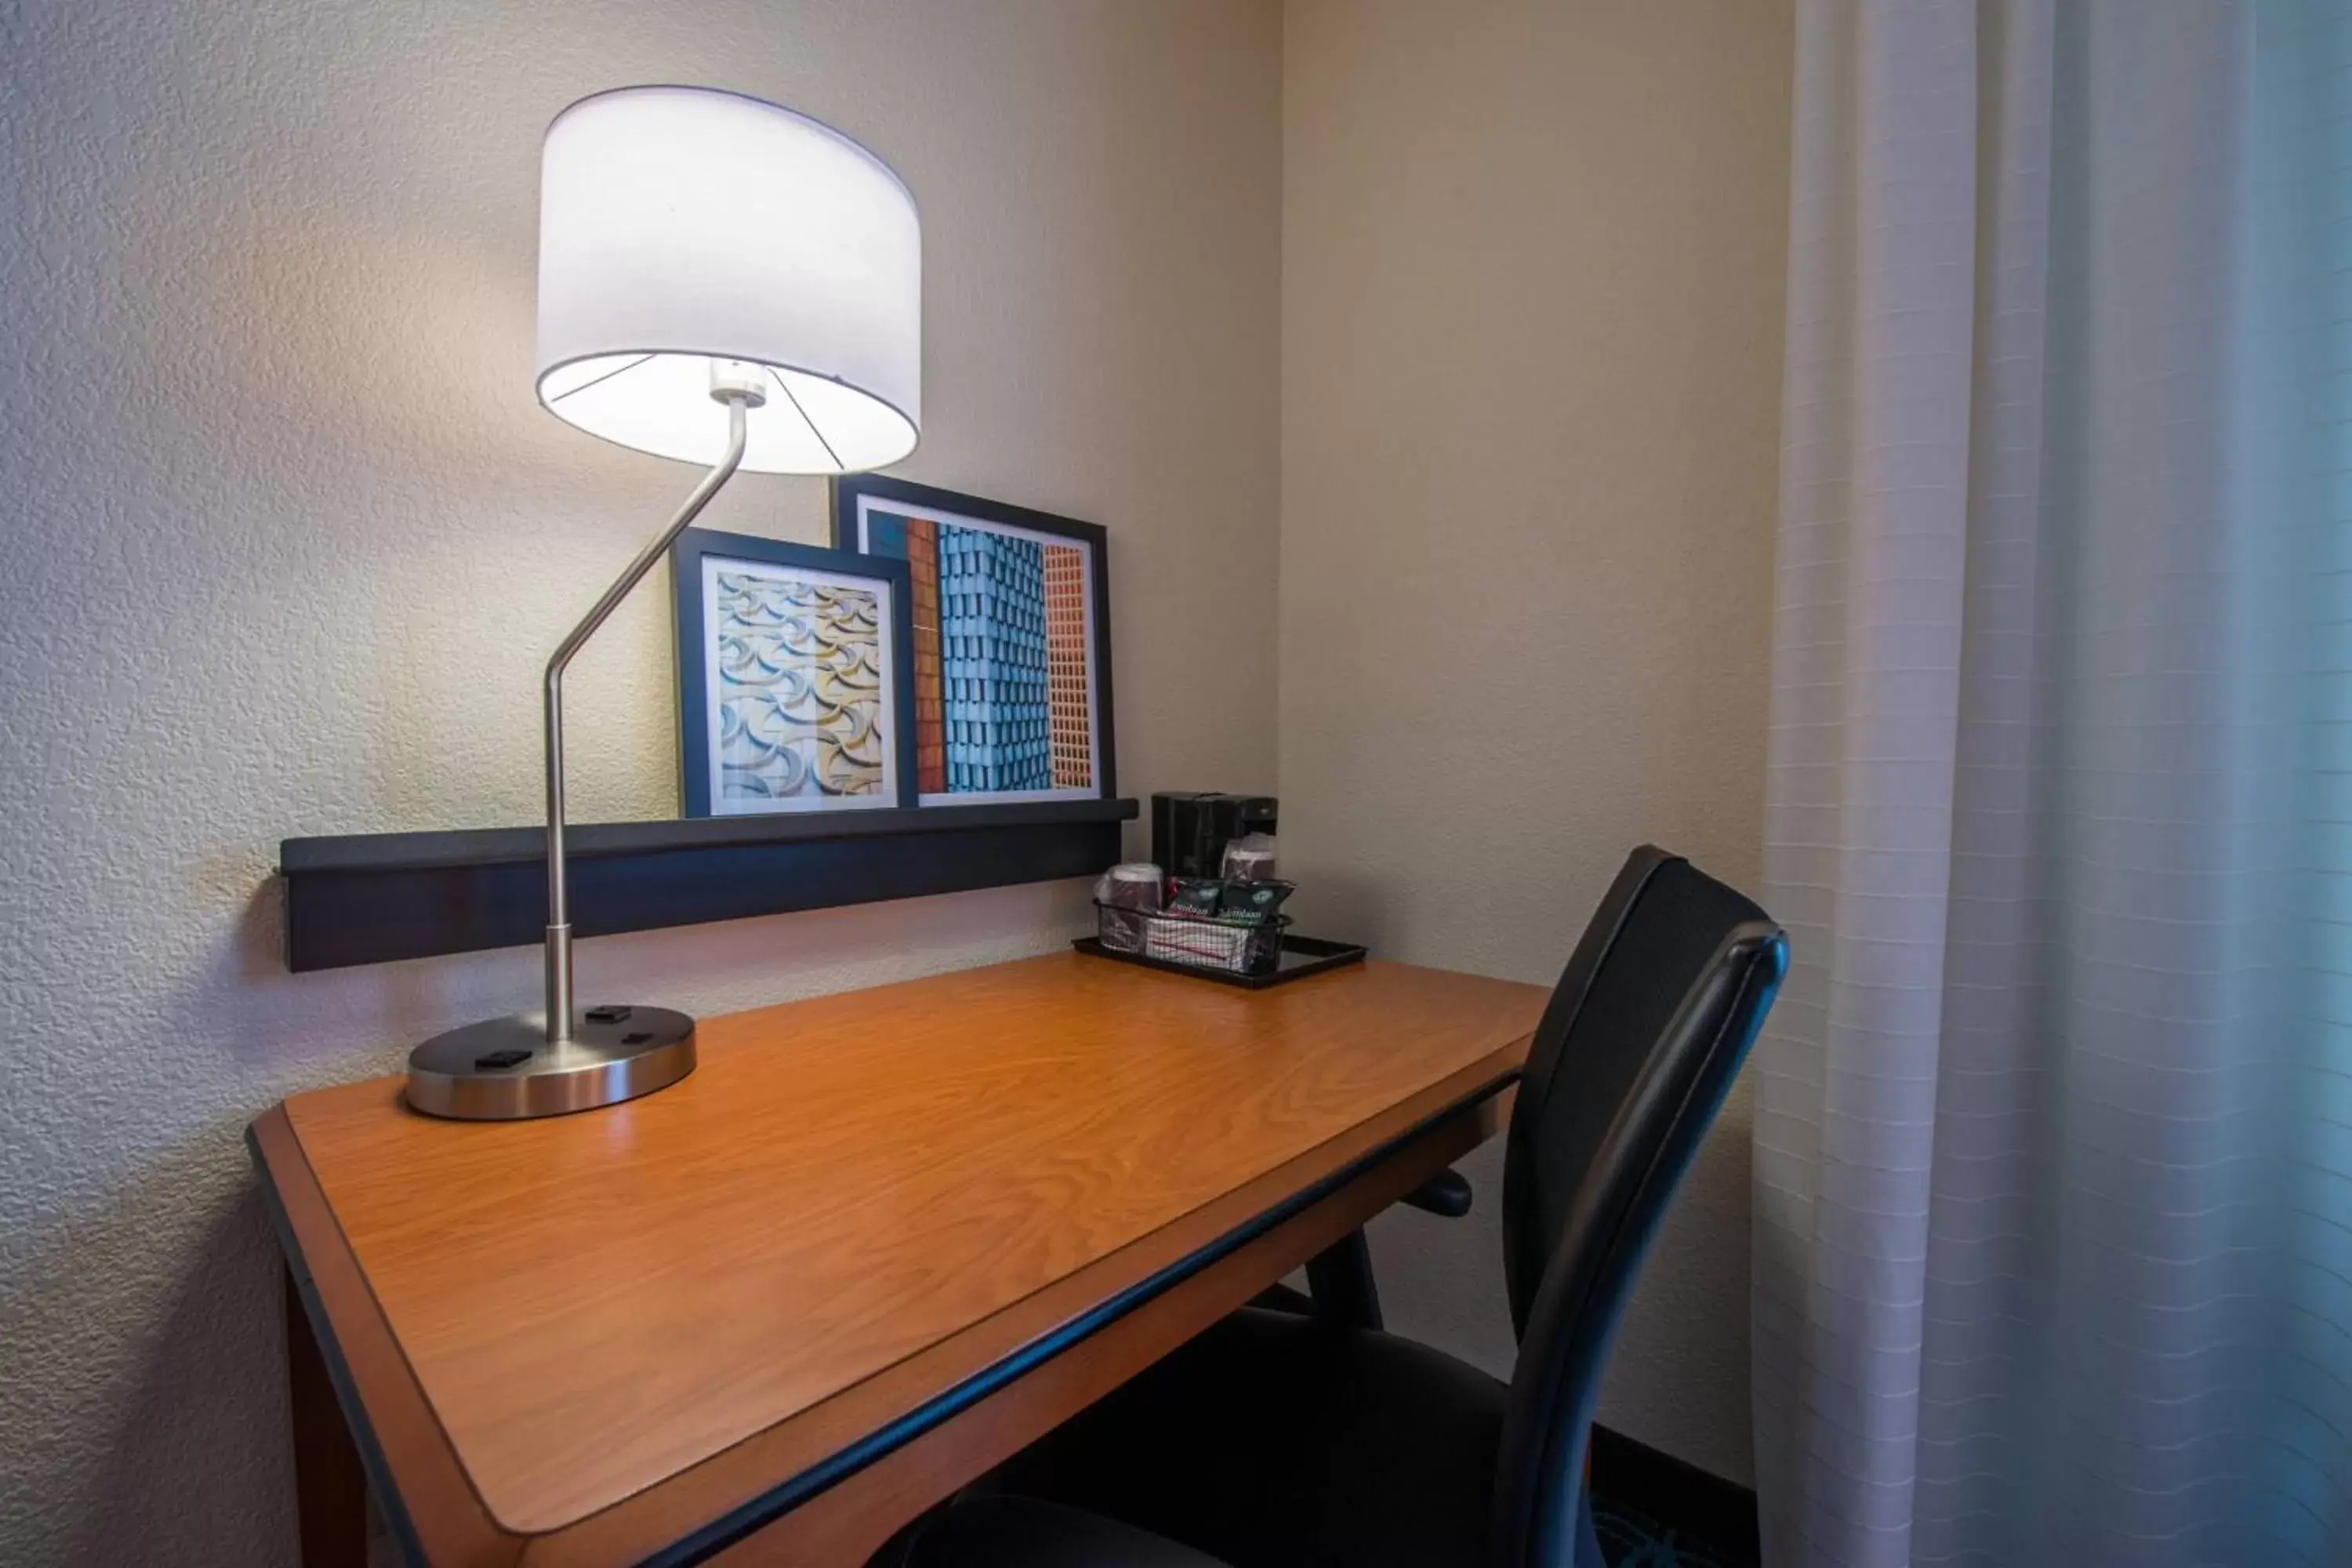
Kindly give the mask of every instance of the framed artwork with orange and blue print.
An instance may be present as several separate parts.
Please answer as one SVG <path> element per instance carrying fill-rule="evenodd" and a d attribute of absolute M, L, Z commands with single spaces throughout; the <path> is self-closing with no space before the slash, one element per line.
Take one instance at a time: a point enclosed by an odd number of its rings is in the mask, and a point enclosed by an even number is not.
<path fill-rule="evenodd" d="M 923 806 L 1102 799 L 1115 795 L 1106 532 L 1099 525 L 884 476 L 860 475 L 833 480 L 833 539 L 836 551 L 902 565 L 907 575 L 916 803 Z"/>

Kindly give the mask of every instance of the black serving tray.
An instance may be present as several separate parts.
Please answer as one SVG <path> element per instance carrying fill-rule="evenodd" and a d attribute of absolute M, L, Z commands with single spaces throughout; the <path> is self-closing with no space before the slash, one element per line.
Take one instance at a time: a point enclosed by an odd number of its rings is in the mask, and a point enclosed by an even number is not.
<path fill-rule="evenodd" d="M 1252 990 L 1260 990 L 1361 962 L 1367 955 L 1367 947 L 1297 935 L 1286 935 L 1276 968 L 1272 973 L 1248 974 L 1106 949 L 1097 936 L 1076 939 L 1072 944 L 1079 953 Z"/>

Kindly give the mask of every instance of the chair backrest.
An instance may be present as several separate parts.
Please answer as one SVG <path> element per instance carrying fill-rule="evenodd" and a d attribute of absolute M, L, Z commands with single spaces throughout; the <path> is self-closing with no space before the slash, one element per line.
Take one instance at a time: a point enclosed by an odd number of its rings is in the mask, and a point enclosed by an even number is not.
<path fill-rule="evenodd" d="M 1509 1128 L 1503 1205 L 1507 1280 L 1520 1345 L 1497 1468 L 1493 1562 L 1500 1568 L 1552 1568 L 1577 1562 L 1585 1449 L 1606 1356 L 1648 1246 L 1733 1081 L 1787 968 L 1786 937 L 1756 903 L 1669 853 L 1646 846 L 1631 855 L 1571 956 L 1533 1041 Z"/>

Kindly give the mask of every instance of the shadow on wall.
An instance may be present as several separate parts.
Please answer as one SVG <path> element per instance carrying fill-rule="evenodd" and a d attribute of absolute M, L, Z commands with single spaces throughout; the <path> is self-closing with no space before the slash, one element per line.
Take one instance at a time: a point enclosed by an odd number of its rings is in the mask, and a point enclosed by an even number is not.
<path fill-rule="evenodd" d="M 517 991 L 514 1003 L 499 1003 L 505 952 L 468 955 L 470 962 L 423 960 L 309 975 L 296 974 L 286 967 L 286 883 L 257 852 L 221 859 L 214 879 L 222 902 L 236 900 L 231 921 L 217 934 L 204 967 L 172 987 L 184 1016 L 210 1018 L 203 1041 L 249 1072 L 276 1075 L 298 1059 L 305 1066 L 300 1080 L 281 1092 L 345 1081 L 355 1075 L 396 1071 L 406 1046 L 447 1027 L 452 1012 L 497 1015 L 536 996 L 535 991 Z"/>
<path fill-rule="evenodd" d="M 394 1070 L 402 1041 L 435 1027 L 475 993 L 507 989 L 530 955 L 486 954 L 460 963 L 391 965 L 328 976 L 293 976 L 283 968 L 284 888 L 258 847 L 204 862 L 192 896 L 219 911 L 191 965 L 113 1046 L 72 1058 L 70 1078 L 51 1086 L 77 1101 L 76 1150 L 155 1148 L 154 1156 L 93 1175 L 71 1159 L 51 1160 L 38 1220 L 0 1241 L 0 1381 L 10 1395 L 13 1419 L 0 1436 L 0 1534 L 16 1561 L 122 1565 L 172 1563 L 263 1565 L 292 1563 L 295 1545 L 280 1254 L 243 1141 L 251 1106 L 304 1088 Z M 10 1150 L 42 1164 L 39 1148 Z"/>
<path fill-rule="evenodd" d="M 337 1041 L 342 1031 L 327 1032 L 331 1020 L 318 1014 L 339 1007 L 346 1019 L 355 1015 L 366 1019 L 365 1044 L 373 1071 L 397 1071 L 407 1047 L 444 1029 L 451 1011 L 463 1011 L 468 995 L 479 984 L 449 973 L 446 960 L 409 961 L 307 977 L 287 968 L 287 885 L 272 867 L 251 885 L 228 930 L 222 934 L 209 966 L 179 989 L 183 1005 L 226 1016 L 231 1026 L 213 1037 L 219 1048 L 243 1067 L 260 1072 L 281 1068 L 289 1061 L 287 1021 L 289 1006 L 310 1013 L 315 1038 Z M 350 987 L 360 987 L 368 997 L 362 1010 L 349 1002 Z M 315 1079 L 316 1087 L 347 1080 L 332 1071 Z M 486 1003 L 480 1010 L 488 1016 L 509 1010 L 509 1005 Z M 535 992 L 518 992 L 513 1006 L 538 1000 Z M 314 1047 L 299 1053 L 306 1058 L 322 1055 Z"/>
<path fill-rule="evenodd" d="M 1298 934 L 1363 943 L 1377 957 L 1397 957 L 1394 948 L 1400 938 L 1400 930 L 1391 908 L 1397 889 L 1395 884 L 1357 873 L 1340 865 L 1328 868 L 1318 865 L 1309 871 L 1301 885 Z"/>
<path fill-rule="evenodd" d="M 260 1194 L 249 1183 L 221 1195 L 224 1163 L 243 1160 L 241 1121 L 214 1126 L 109 1192 L 103 1206 L 51 1226 L 27 1247 L 19 1279 L 37 1281 L 8 1301 L 0 1330 L 0 1366 L 16 1387 L 41 1389 L 49 1407 L 32 1412 L 41 1430 L 12 1467 L 9 1536 L 38 1559 L 104 1564 L 156 1563 L 264 1564 L 289 1559 L 294 1535 L 279 1261 Z M 31 1354 L 80 1370 L 73 1379 L 27 1378 L 7 1363 Z M 92 1432 L 78 1411 L 92 1405 L 121 1412 L 110 1436 Z"/>

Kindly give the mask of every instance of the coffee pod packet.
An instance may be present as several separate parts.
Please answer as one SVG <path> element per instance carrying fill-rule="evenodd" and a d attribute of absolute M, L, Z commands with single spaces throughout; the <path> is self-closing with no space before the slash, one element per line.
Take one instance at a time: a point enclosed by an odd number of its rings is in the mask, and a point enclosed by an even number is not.
<path fill-rule="evenodd" d="M 1227 883 L 1223 904 L 1227 915 L 1245 914 L 1255 923 L 1272 919 L 1279 910 L 1282 904 L 1295 890 L 1295 884 L 1277 880 Z"/>
<path fill-rule="evenodd" d="M 1174 879 L 1174 889 L 1167 907 L 1171 912 L 1207 917 L 1217 916 L 1223 904 L 1225 884 L 1215 879 Z"/>

